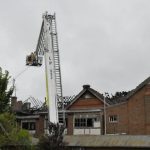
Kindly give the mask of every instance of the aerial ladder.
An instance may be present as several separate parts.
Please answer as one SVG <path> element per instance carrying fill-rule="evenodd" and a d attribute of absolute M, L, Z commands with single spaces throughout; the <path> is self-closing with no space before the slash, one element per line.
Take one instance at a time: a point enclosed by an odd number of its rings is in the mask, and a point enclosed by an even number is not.
<path fill-rule="evenodd" d="M 59 52 L 58 41 L 56 23 L 56 18 L 55 14 L 51 15 L 46 12 L 47 13 L 43 14 L 43 19 L 41 28 L 37 44 L 36 49 L 36 50 L 26 57 L 26 65 L 31 66 L 41 66 L 43 62 L 43 57 L 45 60 L 45 66 L 46 86 L 46 101 L 48 108 L 48 120 L 53 123 L 58 123 L 61 118 L 61 123 L 65 124 L 65 118 L 63 100 L 62 89 L 61 76 L 60 65 Z M 58 111 L 58 107 L 61 108 L 60 118 L 59 120 Z"/>

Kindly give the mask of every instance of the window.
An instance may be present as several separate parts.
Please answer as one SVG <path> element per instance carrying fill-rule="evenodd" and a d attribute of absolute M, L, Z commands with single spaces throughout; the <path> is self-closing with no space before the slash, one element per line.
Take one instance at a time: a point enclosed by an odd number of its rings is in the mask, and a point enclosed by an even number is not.
<path fill-rule="evenodd" d="M 118 122 L 118 116 L 116 115 L 111 115 L 113 116 L 109 116 L 109 122 L 111 123 Z"/>
<path fill-rule="evenodd" d="M 74 127 L 77 128 L 95 128 L 95 123 L 96 125 L 99 121 L 100 124 L 100 117 L 99 113 L 77 113 L 75 114 L 74 115 Z"/>
<path fill-rule="evenodd" d="M 85 127 L 86 125 L 86 119 L 84 118 L 75 118 L 75 127 Z"/>
<path fill-rule="evenodd" d="M 23 130 L 24 129 L 28 129 L 28 123 L 27 122 L 23 122 L 22 125 Z"/>
<path fill-rule="evenodd" d="M 93 118 L 75 118 L 75 127 L 93 127 L 93 120 L 94 122 Z"/>
<path fill-rule="evenodd" d="M 93 127 L 93 119 L 95 118 L 91 119 L 93 118 L 87 118 L 87 127 Z"/>
<path fill-rule="evenodd" d="M 22 128 L 28 130 L 35 130 L 35 122 L 22 122 Z"/>

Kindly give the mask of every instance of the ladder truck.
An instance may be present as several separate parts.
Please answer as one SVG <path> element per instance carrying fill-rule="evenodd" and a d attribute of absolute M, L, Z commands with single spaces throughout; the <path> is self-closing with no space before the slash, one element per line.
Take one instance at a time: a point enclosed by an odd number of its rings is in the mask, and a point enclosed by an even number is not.
<path fill-rule="evenodd" d="M 60 65 L 59 52 L 58 41 L 56 23 L 56 18 L 55 14 L 51 15 L 46 12 L 47 13 L 43 14 L 43 19 L 41 28 L 36 48 L 36 50 L 26 57 L 26 65 L 29 66 L 41 66 L 43 61 L 43 57 L 45 60 L 45 68 L 46 88 L 46 101 L 48 108 L 48 118 L 49 122 L 54 123 L 59 123 L 60 118 L 62 119 L 61 121 L 65 126 L 65 118 L 63 100 L 62 89 L 61 76 Z M 61 113 L 59 113 L 60 117 L 58 115 L 58 107 L 61 107 Z"/>

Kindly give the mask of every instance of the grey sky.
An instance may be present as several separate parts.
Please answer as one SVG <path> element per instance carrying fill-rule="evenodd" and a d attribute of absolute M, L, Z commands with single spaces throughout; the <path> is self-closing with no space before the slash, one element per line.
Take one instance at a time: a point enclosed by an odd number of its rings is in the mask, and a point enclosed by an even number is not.
<path fill-rule="evenodd" d="M 42 15 L 46 10 L 50 13 L 56 12 L 58 34 L 60 53 L 60 57 L 62 74 L 63 90 L 63 95 L 70 95 L 77 94 L 82 88 L 82 84 L 90 84 L 92 88 L 96 89 L 100 92 L 106 92 L 114 93 L 115 91 L 130 90 L 136 87 L 142 81 L 149 76 L 150 34 L 150 0 L 10 0 L 0 0 L 0 49 L 1 53 L 0 58 L 0 66 L 4 69 L 9 71 L 11 76 L 14 77 L 19 73 L 26 68 L 25 63 L 25 58 L 30 52 L 35 50 L 42 21 Z M 45 85 L 44 66 L 41 68 L 30 68 L 19 77 L 16 79 L 17 93 L 18 98 L 24 100 L 31 95 L 41 100 L 45 98 Z"/>

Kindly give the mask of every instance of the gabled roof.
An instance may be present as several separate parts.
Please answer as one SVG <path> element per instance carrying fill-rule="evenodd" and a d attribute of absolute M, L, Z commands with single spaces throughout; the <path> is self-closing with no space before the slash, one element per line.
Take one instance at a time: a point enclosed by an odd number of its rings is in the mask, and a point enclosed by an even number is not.
<path fill-rule="evenodd" d="M 109 105 L 114 105 L 122 103 L 127 102 L 129 98 L 135 94 L 146 85 L 149 84 L 150 84 L 150 77 L 149 77 L 146 79 L 141 83 L 134 89 L 130 91 L 127 95 L 118 99 L 116 99 L 116 101 L 109 100 L 109 99 L 105 97 L 106 104 Z M 104 102 L 104 98 L 103 94 L 102 94 L 95 90 L 91 88 L 90 89 L 90 85 L 83 85 L 83 90 L 77 95 L 75 97 L 72 101 L 66 108 L 66 109 L 70 107 L 75 101 L 81 97 L 84 93 L 88 91 L 95 96 L 100 100 Z"/>
<path fill-rule="evenodd" d="M 104 96 L 95 90 L 91 88 L 90 89 L 90 85 L 83 85 L 83 90 L 77 95 L 75 97 L 72 101 L 66 108 L 67 109 L 77 100 L 81 97 L 84 93 L 89 92 L 97 98 L 103 102 L 104 102 Z M 107 106 L 108 105 L 110 104 L 110 103 L 108 99 L 107 98 L 105 102 Z"/>
<path fill-rule="evenodd" d="M 150 77 L 149 77 L 146 79 L 141 83 L 133 90 L 126 96 L 126 100 L 127 100 L 137 92 L 146 85 L 149 84 L 150 84 Z"/>

